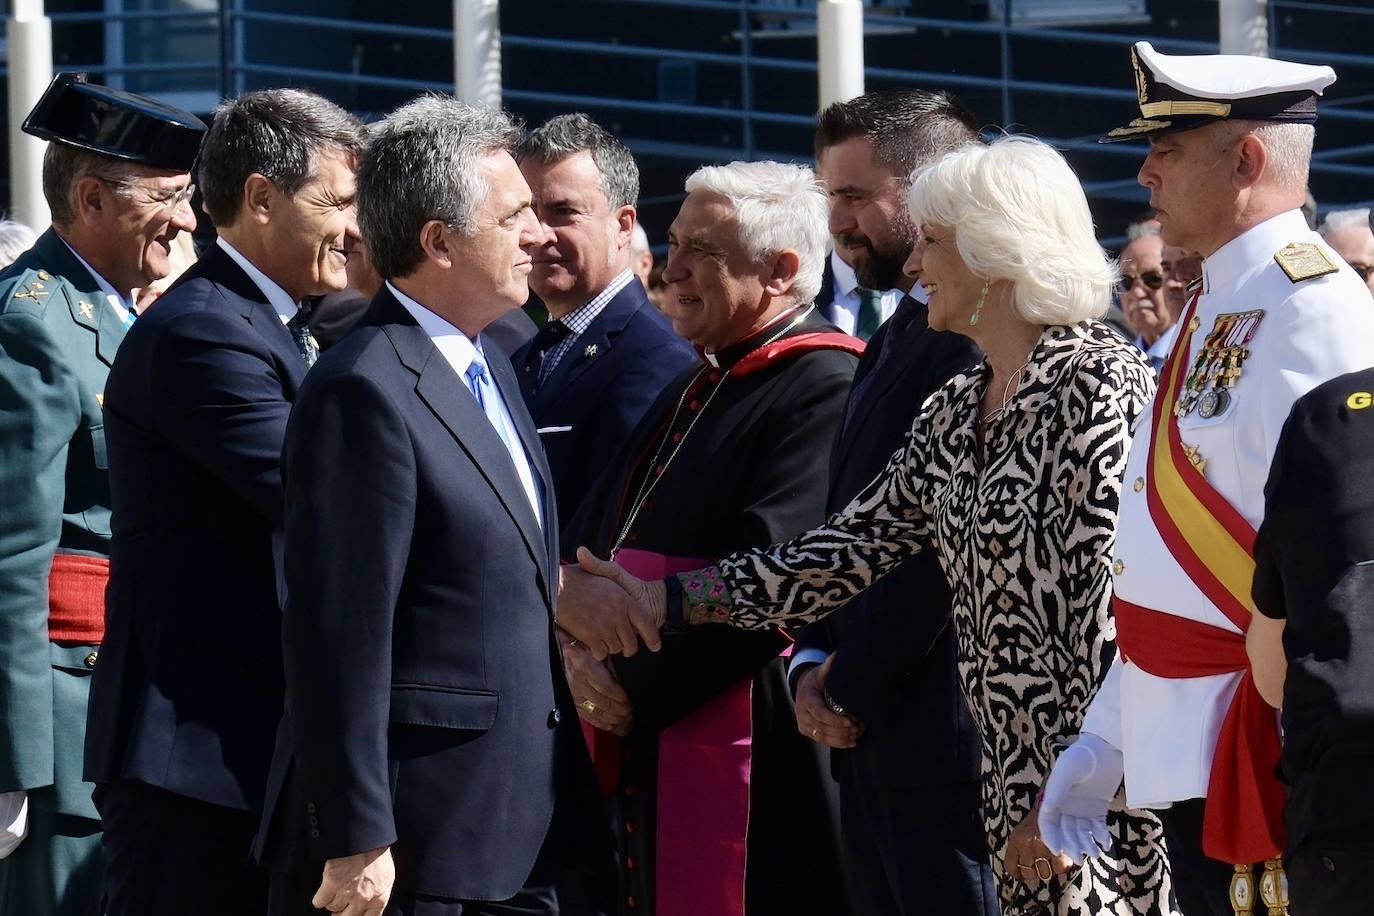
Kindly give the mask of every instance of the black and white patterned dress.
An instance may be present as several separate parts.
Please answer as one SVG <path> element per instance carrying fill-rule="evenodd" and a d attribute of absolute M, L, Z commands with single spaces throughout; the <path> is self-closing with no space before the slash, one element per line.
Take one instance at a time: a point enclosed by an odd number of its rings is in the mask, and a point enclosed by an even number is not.
<path fill-rule="evenodd" d="M 1006 411 L 988 422 L 982 449 L 977 448 L 980 406 L 989 370 L 983 365 L 953 379 L 928 401 L 906 441 L 877 480 L 826 525 L 775 548 L 734 554 L 718 566 L 731 602 L 730 622 L 737 626 L 770 626 L 789 619 L 815 619 L 838 607 L 921 548 L 935 548 L 951 585 L 962 688 L 982 735 L 985 806 L 991 856 L 1006 916 L 1030 914 L 1162 914 L 1174 912 L 1160 825 L 1149 813 L 1116 811 L 1109 818 L 1115 842 L 1112 852 L 1033 894 L 1017 876 L 1004 873 L 1002 862 L 1009 833 L 1029 813 L 1063 740 L 1073 737 L 1115 654 L 1109 566 L 1130 429 L 1154 391 L 1153 375 L 1137 351 L 1096 321 L 1045 330 Z"/>

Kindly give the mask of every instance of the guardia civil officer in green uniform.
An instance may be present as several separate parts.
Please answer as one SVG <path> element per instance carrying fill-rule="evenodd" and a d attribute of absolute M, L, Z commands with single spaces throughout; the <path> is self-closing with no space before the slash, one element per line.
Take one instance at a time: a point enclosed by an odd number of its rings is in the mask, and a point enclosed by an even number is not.
<path fill-rule="evenodd" d="M 1369 875 L 1374 871 L 1374 689 L 1374 368 L 1336 377 L 1296 401 L 1280 436 L 1266 489 L 1265 517 L 1257 537 L 1253 597 L 1259 615 L 1250 631 L 1249 649 L 1256 678 L 1268 701 L 1282 708 L 1283 735 L 1282 773 L 1289 786 L 1284 816 L 1288 835 L 1285 857 L 1294 914 L 1367 914 L 1374 911 Z M 1369 307 L 1355 299 L 1349 308 Z"/>
<path fill-rule="evenodd" d="M 82 75 L 60 74 L 27 118 L 23 130 L 49 141 L 41 178 L 53 225 L 0 278 L 0 489 L 6 503 L 0 514 L 0 916 L 85 916 L 101 912 L 102 882 L 99 823 L 89 785 L 81 780 L 88 686 L 102 637 L 110 534 L 110 502 L 102 418 L 103 389 L 109 367 L 132 319 L 130 292 L 168 274 L 170 243 L 179 232 L 194 230 L 189 174 L 206 127 L 196 116 L 143 97 L 89 84 Z"/>

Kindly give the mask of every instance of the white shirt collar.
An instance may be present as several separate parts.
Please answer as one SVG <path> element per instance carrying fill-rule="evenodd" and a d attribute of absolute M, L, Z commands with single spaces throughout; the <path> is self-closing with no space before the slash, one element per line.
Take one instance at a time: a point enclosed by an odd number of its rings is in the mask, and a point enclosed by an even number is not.
<path fill-rule="evenodd" d="M 854 293 L 859 286 L 854 269 L 840 257 L 836 251 L 832 249 L 830 256 L 830 262 L 834 280 L 835 288 L 842 296 L 848 296 Z"/>
<path fill-rule="evenodd" d="M 467 371 L 480 347 L 479 342 L 473 340 L 448 321 L 399 290 L 391 281 L 386 281 L 386 286 L 412 316 L 458 375 L 465 379 Z"/>
<path fill-rule="evenodd" d="M 1225 244 L 1203 262 L 1204 292 L 1209 294 L 1218 289 L 1235 287 L 1244 274 L 1270 263 L 1274 254 L 1289 242 L 1312 240 L 1313 234 L 1300 210 L 1291 210 L 1277 215 L 1251 228 Z"/>
<path fill-rule="evenodd" d="M 131 308 L 131 302 L 129 298 L 120 295 L 110 283 L 84 259 L 80 253 L 59 234 L 58 237 L 91 276 L 111 306 L 122 321 L 127 321 Z"/>
<path fill-rule="evenodd" d="M 248 275 L 266 297 L 284 325 L 295 317 L 299 304 L 289 296 L 284 289 L 272 280 L 221 236 L 217 239 L 217 243 Z"/>

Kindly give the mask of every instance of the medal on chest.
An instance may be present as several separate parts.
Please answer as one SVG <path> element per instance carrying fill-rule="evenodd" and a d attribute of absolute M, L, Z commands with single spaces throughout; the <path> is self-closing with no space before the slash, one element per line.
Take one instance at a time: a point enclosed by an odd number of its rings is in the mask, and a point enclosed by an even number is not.
<path fill-rule="evenodd" d="M 1195 357 L 1191 368 L 1185 379 L 1175 407 L 1175 414 L 1179 419 L 1197 410 L 1199 416 L 1206 419 L 1225 413 L 1233 398 L 1233 389 L 1241 377 L 1245 361 L 1251 356 L 1248 346 L 1265 314 L 1264 310 L 1252 310 L 1244 312 L 1218 314 L 1213 326 Z"/>

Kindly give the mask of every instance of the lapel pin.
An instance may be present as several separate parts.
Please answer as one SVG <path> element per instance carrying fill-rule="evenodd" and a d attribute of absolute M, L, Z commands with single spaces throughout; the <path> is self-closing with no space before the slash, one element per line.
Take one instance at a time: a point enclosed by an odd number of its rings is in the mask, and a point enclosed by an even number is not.
<path fill-rule="evenodd" d="M 94 319 L 92 304 L 86 301 L 81 301 L 78 307 L 82 317 L 89 321 Z"/>
<path fill-rule="evenodd" d="M 586 346 L 584 350 L 584 356 L 590 358 L 595 357 L 599 351 L 598 345 L 593 343 Z"/>

